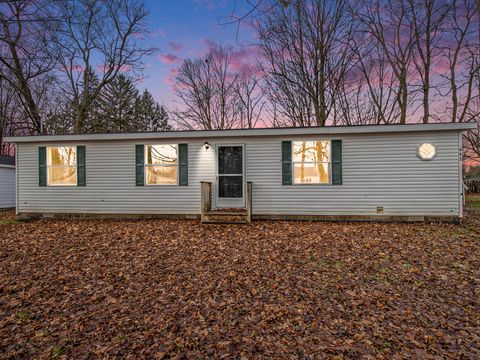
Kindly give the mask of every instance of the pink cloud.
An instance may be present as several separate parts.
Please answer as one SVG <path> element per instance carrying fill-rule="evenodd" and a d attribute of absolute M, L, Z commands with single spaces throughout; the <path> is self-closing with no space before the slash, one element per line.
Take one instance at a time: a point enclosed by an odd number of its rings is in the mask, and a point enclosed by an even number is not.
<path fill-rule="evenodd" d="M 62 66 L 61 68 L 69 72 L 82 72 L 86 69 L 85 68 L 83 65 L 77 64 L 72 65 L 74 66 L 65 65 L 67 66 Z"/>
<path fill-rule="evenodd" d="M 194 3 L 198 6 L 200 6 L 205 8 L 208 10 L 213 10 L 218 8 L 225 7 L 227 3 L 225 0 L 194 0 Z"/>
<path fill-rule="evenodd" d="M 173 54 L 167 53 L 169 54 L 162 54 L 158 55 L 158 59 L 162 62 L 166 64 L 177 64 L 181 62 L 183 60 L 177 56 Z"/>
<path fill-rule="evenodd" d="M 224 47 L 231 52 L 230 61 L 230 69 L 242 73 L 248 73 L 252 74 L 258 70 L 257 63 L 259 56 L 259 48 L 255 46 L 246 46 L 236 47 L 229 46 Z M 221 54 L 219 50 L 219 45 L 212 40 L 207 38 L 208 39 L 204 39 L 204 44 L 207 46 L 206 53 L 218 58 Z"/>
<path fill-rule="evenodd" d="M 169 42 L 168 45 L 172 51 L 178 51 L 182 50 L 183 46 L 183 45 L 177 42 Z"/>
<path fill-rule="evenodd" d="M 135 32 L 131 34 L 137 39 L 144 39 L 144 34 L 140 32 Z"/>
<path fill-rule="evenodd" d="M 132 66 L 130 65 L 123 65 L 119 67 L 119 72 L 123 73 L 128 72 L 132 70 Z M 97 65 L 96 68 L 99 72 L 105 72 L 109 70 L 109 69 L 110 68 L 105 65 Z"/>
<path fill-rule="evenodd" d="M 150 33 L 150 37 L 156 38 L 161 37 L 165 37 L 167 35 L 165 31 L 161 29 L 156 29 L 158 30 L 155 30 L 151 32 Z"/>
<path fill-rule="evenodd" d="M 178 68 L 173 68 L 171 69 L 170 69 L 167 75 L 164 79 L 163 81 L 168 85 L 173 87 L 175 84 L 175 79 L 179 71 Z"/>
<path fill-rule="evenodd" d="M 132 65 L 121 65 L 119 71 L 122 72 L 127 72 L 132 70 Z"/>

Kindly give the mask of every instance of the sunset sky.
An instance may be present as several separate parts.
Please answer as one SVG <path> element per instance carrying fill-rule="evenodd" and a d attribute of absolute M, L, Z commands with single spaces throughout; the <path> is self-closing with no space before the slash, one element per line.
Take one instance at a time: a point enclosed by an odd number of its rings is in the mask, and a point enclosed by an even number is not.
<path fill-rule="evenodd" d="M 172 91 L 172 86 L 177 69 L 183 59 L 204 55 L 210 48 L 216 44 L 234 47 L 232 66 L 237 67 L 247 66 L 255 61 L 255 55 L 251 45 L 255 40 L 255 32 L 244 23 L 238 30 L 237 24 L 227 24 L 229 21 L 228 17 L 234 9 L 235 1 L 231 0 L 194 0 L 170 1 L 146 0 L 146 6 L 150 11 L 148 22 L 148 27 L 151 32 L 149 38 L 145 39 L 146 44 L 156 47 L 158 51 L 156 55 L 146 58 L 146 67 L 144 71 L 144 79 L 140 85 L 149 89 L 160 103 L 169 104 L 174 98 Z M 237 0 L 237 9 L 240 14 L 248 5 L 242 0 Z"/>

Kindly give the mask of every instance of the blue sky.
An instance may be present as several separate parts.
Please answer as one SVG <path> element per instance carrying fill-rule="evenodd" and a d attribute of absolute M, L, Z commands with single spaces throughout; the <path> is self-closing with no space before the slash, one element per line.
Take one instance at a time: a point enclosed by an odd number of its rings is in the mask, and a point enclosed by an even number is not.
<path fill-rule="evenodd" d="M 242 14 L 242 9 L 246 9 L 246 2 L 242 0 L 146 0 L 146 6 L 150 13 L 148 20 L 148 27 L 151 32 L 149 38 L 145 39 L 145 43 L 158 49 L 158 53 L 145 59 L 146 65 L 144 72 L 144 78 L 139 87 L 148 89 L 159 102 L 167 105 L 171 103 L 174 97 L 172 91 L 172 85 L 175 75 L 175 71 L 183 59 L 200 56 L 206 53 L 210 47 L 216 44 L 220 44 L 233 47 L 238 51 L 237 55 L 238 61 L 249 61 L 248 45 L 254 41 L 254 32 L 246 26 L 241 26 L 237 33 L 237 24 L 225 24 L 237 4 L 238 11 Z"/>

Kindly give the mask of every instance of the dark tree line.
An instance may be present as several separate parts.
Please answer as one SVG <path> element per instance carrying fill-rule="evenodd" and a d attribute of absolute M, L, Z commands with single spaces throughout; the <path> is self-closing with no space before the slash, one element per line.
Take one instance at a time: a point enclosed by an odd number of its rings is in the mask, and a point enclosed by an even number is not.
<path fill-rule="evenodd" d="M 85 118 L 82 123 L 83 133 L 133 132 L 160 131 L 167 131 L 172 129 L 168 122 L 169 117 L 165 107 L 157 103 L 149 91 L 145 90 L 141 93 L 136 87 L 133 79 L 123 74 L 119 74 L 103 88 L 98 97 L 93 101 Z M 74 102 L 67 102 L 46 117 L 45 128 L 47 133 L 71 133 L 78 116 Z M 90 82 L 95 85 L 100 81 L 92 71 Z"/>

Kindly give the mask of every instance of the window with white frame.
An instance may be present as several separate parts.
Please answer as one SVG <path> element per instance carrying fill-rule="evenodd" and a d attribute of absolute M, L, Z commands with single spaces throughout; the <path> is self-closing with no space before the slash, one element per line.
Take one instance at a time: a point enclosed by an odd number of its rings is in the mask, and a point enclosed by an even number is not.
<path fill-rule="evenodd" d="M 47 161 L 46 165 L 47 169 L 47 182 L 48 186 L 77 186 L 77 175 L 76 146 L 60 146 L 58 147 L 47 147 Z"/>
<path fill-rule="evenodd" d="M 331 141 L 292 141 L 292 148 L 293 182 L 295 184 L 330 184 L 331 162 Z"/>
<path fill-rule="evenodd" d="M 177 185 L 178 173 L 178 148 L 177 144 L 164 144 L 160 145 L 145 145 L 145 161 L 144 165 L 145 169 L 145 185 Z"/>

